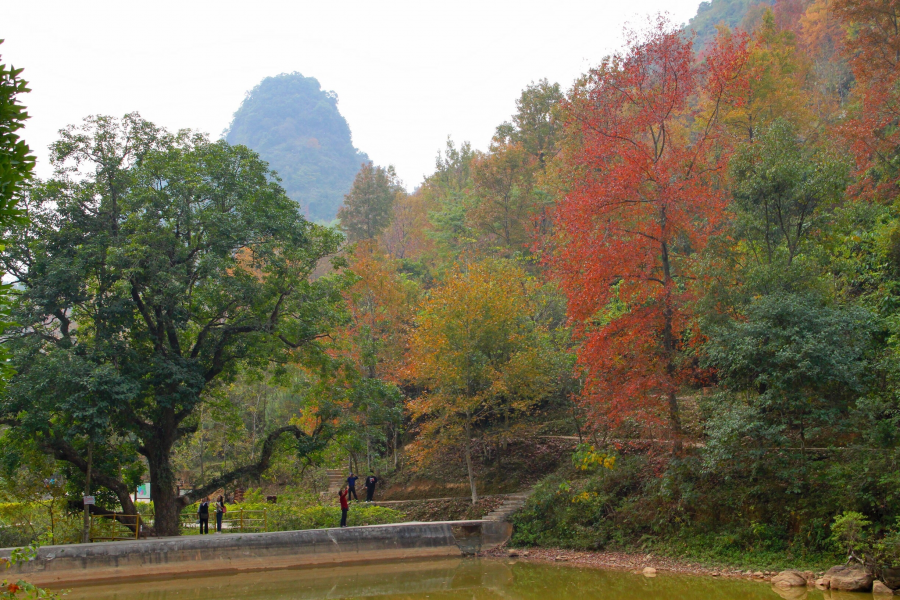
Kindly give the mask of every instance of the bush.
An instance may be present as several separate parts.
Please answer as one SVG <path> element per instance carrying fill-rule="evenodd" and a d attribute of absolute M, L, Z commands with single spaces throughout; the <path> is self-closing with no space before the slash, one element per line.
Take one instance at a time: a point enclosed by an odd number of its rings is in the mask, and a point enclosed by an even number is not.
<path fill-rule="evenodd" d="M 338 506 L 322 506 L 318 496 L 308 491 L 288 489 L 278 495 L 278 502 L 273 504 L 265 502 L 265 495 L 258 489 L 252 489 L 245 492 L 243 503 L 226 505 L 229 518 L 239 510 L 252 511 L 265 510 L 268 531 L 283 531 L 339 527 L 341 515 Z M 348 514 L 348 526 L 389 524 L 406 521 L 406 515 L 399 511 L 378 506 L 353 504 Z M 192 523 L 196 522 L 197 502 L 186 507 L 182 512 L 182 519 Z M 210 509 L 210 519 L 212 525 L 215 521 L 214 510 L 211 502 Z M 188 534 L 195 533 L 195 528 L 190 528 L 182 533 Z"/>
<path fill-rule="evenodd" d="M 270 519 L 270 530 L 294 530 L 332 528 L 340 526 L 341 512 L 339 507 L 327 506 L 314 506 L 302 510 L 296 513 L 280 513 L 278 520 Z M 353 505 L 348 512 L 348 526 L 359 526 L 389 524 L 402 522 L 406 520 L 405 515 L 401 512 L 388 508 L 376 506 L 361 506 Z"/>
<path fill-rule="evenodd" d="M 29 546 L 41 540 L 46 544 L 64 544 L 81 542 L 82 520 L 82 512 L 67 512 L 65 501 L 61 499 L 52 502 L 52 519 L 49 503 L 25 502 L 16 502 L 0 503 L 0 548 Z"/>
<path fill-rule="evenodd" d="M 574 461 L 572 467 L 547 477 L 538 485 L 523 510 L 513 517 L 515 528 L 512 543 L 519 546 L 537 546 L 597 550 L 656 552 L 713 563 L 726 563 L 766 568 L 787 563 L 820 567 L 839 560 L 829 539 L 829 525 L 837 495 L 807 497 L 753 480 L 723 477 L 704 468 L 702 456 L 690 455 L 674 458 L 669 453 L 620 453 L 612 469 L 600 468 L 591 473 L 581 469 L 583 461 Z"/>

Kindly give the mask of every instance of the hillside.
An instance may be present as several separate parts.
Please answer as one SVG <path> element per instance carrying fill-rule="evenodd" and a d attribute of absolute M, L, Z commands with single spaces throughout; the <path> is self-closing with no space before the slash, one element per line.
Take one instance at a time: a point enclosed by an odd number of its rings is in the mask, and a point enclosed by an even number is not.
<path fill-rule="evenodd" d="M 718 25 L 723 24 L 730 28 L 747 27 L 745 20 L 749 14 L 754 16 L 761 8 L 770 6 L 775 3 L 771 0 L 710 0 L 699 3 L 697 14 L 688 22 L 687 30 L 696 32 L 695 47 L 700 52 L 716 37 Z"/>
<path fill-rule="evenodd" d="M 345 194 L 350 190 L 355 174 L 368 157 L 353 146 L 349 124 L 339 112 L 337 94 L 323 90 L 316 79 L 294 72 L 266 78 L 248 93 L 234 117 L 225 138 L 231 144 L 243 144 L 258 152 L 282 178 L 282 184 L 290 197 L 301 204 L 307 217 L 316 221 L 330 221 L 334 219 Z"/>

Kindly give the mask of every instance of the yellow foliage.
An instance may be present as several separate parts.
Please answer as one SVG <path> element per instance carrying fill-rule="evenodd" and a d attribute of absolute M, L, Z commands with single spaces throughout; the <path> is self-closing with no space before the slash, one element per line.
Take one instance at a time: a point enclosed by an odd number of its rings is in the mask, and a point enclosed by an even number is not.
<path fill-rule="evenodd" d="M 545 332 L 532 319 L 528 293 L 529 279 L 521 269 L 507 261 L 486 261 L 469 265 L 459 265 L 424 301 L 416 321 L 417 328 L 411 339 L 408 367 L 408 376 L 428 390 L 408 405 L 414 419 L 422 423 L 414 455 L 423 459 L 450 441 L 459 441 L 465 432 L 481 420 L 528 410 L 551 389 L 550 367 L 546 358 Z"/>

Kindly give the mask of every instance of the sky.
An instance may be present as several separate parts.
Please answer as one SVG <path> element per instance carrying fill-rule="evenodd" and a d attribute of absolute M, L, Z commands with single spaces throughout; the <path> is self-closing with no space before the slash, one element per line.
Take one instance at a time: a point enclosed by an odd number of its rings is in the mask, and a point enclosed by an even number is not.
<path fill-rule="evenodd" d="M 22 68 L 33 92 L 23 98 L 31 116 L 23 135 L 38 157 L 38 176 L 50 176 L 46 147 L 56 139 L 58 130 L 91 114 L 120 115 L 133 111 L 170 130 L 189 128 L 220 137 L 248 91 L 265 77 L 293 71 L 317 78 L 324 89 L 338 93 L 340 110 L 350 125 L 355 145 L 379 165 L 393 164 L 410 190 L 434 170 L 435 158 L 448 136 L 485 150 L 497 125 L 510 118 L 523 87 L 544 77 L 568 89 L 575 79 L 621 45 L 624 24 L 643 25 L 648 15 L 666 10 L 676 24 L 686 23 L 695 12 L 700 0 L 551 0 L 456 0 L 448 3 L 424 0 L 359 1 L 189 0 L 122 1 L 80 0 L 2 0 L 0 31 L 2 62 Z"/>

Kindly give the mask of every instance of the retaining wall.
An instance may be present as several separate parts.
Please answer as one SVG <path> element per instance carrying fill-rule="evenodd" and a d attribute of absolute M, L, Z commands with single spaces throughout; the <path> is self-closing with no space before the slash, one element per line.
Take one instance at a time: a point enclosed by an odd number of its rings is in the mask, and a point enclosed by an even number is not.
<path fill-rule="evenodd" d="M 14 566 L 3 575 L 12 581 L 22 578 L 37 585 L 57 585 L 71 583 L 218 572 L 227 572 L 373 561 L 467 555 L 492 548 L 506 541 L 512 533 L 512 527 L 509 523 L 489 521 L 457 521 L 451 522 L 413 523 L 343 528 L 248 534 L 217 534 L 86 544 L 79 544 L 41 547 L 35 559 Z M 0 558 L 9 558 L 12 549 L 1 549 Z"/>

